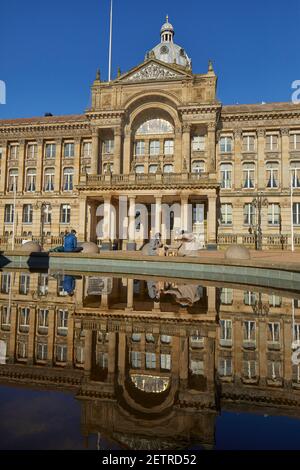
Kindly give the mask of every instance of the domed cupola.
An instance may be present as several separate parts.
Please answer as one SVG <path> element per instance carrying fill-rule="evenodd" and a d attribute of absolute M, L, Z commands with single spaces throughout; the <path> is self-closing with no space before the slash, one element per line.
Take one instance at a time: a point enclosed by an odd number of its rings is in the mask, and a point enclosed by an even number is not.
<path fill-rule="evenodd" d="M 167 15 L 166 21 L 161 28 L 160 34 L 161 36 L 161 42 L 156 46 L 146 55 L 146 59 L 152 56 L 161 61 L 171 64 L 175 64 L 186 68 L 191 69 L 191 60 L 188 56 L 184 49 L 180 46 L 174 43 L 173 39 L 175 34 L 174 28 L 170 22 Z"/>

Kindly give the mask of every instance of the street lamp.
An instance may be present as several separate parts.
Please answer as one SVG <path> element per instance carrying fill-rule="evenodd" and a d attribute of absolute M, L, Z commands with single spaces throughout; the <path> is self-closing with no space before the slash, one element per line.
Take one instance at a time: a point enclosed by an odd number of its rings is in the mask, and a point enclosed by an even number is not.
<path fill-rule="evenodd" d="M 268 303 L 264 303 L 262 300 L 262 294 L 260 291 L 258 294 L 258 301 L 257 298 L 252 306 L 253 312 L 258 315 L 263 316 L 267 315 L 269 312 L 270 308 Z"/>
<path fill-rule="evenodd" d="M 48 210 L 51 210 L 52 208 L 51 204 L 49 202 L 41 201 L 37 201 L 35 208 L 41 210 L 40 215 L 40 236 L 41 246 L 43 249 L 44 239 L 44 223 L 45 213 L 45 209 L 48 208 Z"/>
<path fill-rule="evenodd" d="M 261 192 L 258 192 L 257 196 L 253 199 L 252 204 L 252 206 L 256 208 L 257 212 L 257 224 L 255 228 L 254 235 L 255 233 L 256 250 L 262 250 L 262 235 L 261 220 L 262 222 L 261 216 L 262 208 L 264 207 L 268 207 L 268 200 L 267 198 L 263 196 Z"/>

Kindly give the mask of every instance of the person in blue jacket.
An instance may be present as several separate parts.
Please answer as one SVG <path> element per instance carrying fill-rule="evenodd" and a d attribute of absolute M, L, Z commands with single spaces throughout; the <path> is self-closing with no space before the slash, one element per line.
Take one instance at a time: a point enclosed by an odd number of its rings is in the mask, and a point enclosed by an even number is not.
<path fill-rule="evenodd" d="M 75 282 L 75 277 L 70 275 L 64 275 L 63 280 L 63 288 L 65 292 L 67 292 L 70 296 L 74 296 L 75 286 L 76 280 Z"/>
<path fill-rule="evenodd" d="M 82 247 L 77 247 L 77 241 L 76 232 L 75 230 L 71 230 L 71 232 L 64 236 L 64 252 L 78 252 L 82 251 Z"/>

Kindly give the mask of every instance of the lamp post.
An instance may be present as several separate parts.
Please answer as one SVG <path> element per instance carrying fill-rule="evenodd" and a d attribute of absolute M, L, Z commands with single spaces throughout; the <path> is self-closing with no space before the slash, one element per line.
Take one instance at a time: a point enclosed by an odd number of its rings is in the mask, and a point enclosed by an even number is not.
<path fill-rule="evenodd" d="M 252 204 L 252 206 L 256 208 L 257 212 L 257 224 L 255 228 L 256 246 L 256 250 L 262 250 L 262 233 L 261 222 L 262 220 L 261 215 L 263 206 L 264 207 L 268 207 L 268 200 L 267 198 L 263 196 L 261 192 L 258 192 L 257 196 L 253 199 Z"/>
<path fill-rule="evenodd" d="M 269 304 L 262 301 L 262 294 L 260 291 L 258 294 L 258 300 L 255 300 L 254 304 L 252 306 L 253 312 L 258 315 L 260 316 L 264 316 L 268 314 L 270 309 Z"/>
<path fill-rule="evenodd" d="M 44 239 L 44 222 L 45 210 L 48 206 L 49 211 L 52 208 L 50 203 L 43 201 L 38 201 L 35 206 L 36 209 L 40 209 L 41 210 L 40 215 L 40 236 L 41 246 L 43 249 Z"/>

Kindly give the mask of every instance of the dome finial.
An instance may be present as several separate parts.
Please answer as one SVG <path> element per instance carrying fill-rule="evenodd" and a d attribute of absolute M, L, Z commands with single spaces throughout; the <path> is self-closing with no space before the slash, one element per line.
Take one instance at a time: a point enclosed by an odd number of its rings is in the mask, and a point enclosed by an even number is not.
<path fill-rule="evenodd" d="M 167 13 L 166 18 L 166 23 L 169 23 L 169 16 Z"/>

